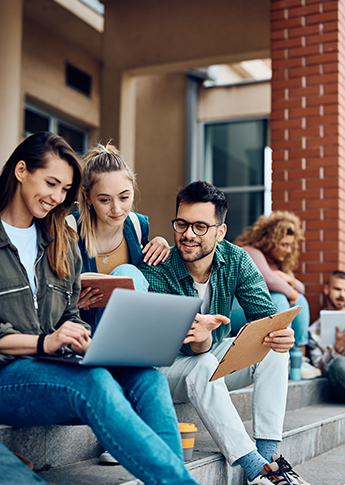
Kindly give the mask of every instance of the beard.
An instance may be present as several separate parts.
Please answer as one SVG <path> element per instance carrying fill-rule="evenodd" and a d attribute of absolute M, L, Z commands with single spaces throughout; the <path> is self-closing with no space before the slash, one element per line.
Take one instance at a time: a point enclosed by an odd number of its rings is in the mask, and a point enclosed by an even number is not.
<path fill-rule="evenodd" d="M 183 238 L 178 241 L 175 240 L 176 247 L 179 254 L 182 260 L 189 263 L 193 263 L 206 257 L 213 252 L 217 244 L 217 238 L 216 236 L 210 244 L 206 244 L 202 241 L 190 240 L 186 238 Z M 183 244 L 192 244 L 198 247 L 190 253 L 184 248 Z"/>
<path fill-rule="evenodd" d="M 328 296 L 328 301 L 332 307 L 336 310 L 342 310 L 345 306 L 345 301 L 343 298 L 339 298 L 334 300 Z"/>

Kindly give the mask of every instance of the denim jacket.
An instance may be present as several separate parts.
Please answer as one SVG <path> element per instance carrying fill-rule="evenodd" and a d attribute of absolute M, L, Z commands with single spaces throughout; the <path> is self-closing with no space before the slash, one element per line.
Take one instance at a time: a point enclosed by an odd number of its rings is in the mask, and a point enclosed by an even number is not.
<path fill-rule="evenodd" d="M 138 240 L 134 225 L 129 217 L 127 217 L 124 223 L 124 236 L 127 242 L 131 259 L 131 264 L 138 266 L 143 259 L 143 255 L 140 242 Z M 80 226 L 78 223 L 80 215 L 79 212 L 75 212 L 73 215 L 76 220 L 79 239 L 78 243 L 82 259 L 82 273 L 89 272 L 97 272 L 96 260 L 94 257 L 90 258 L 85 247 L 85 240 L 80 237 Z M 140 223 L 142 234 L 142 245 L 145 246 L 149 241 L 149 228 L 148 217 L 140 214 L 136 214 Z"/>
<path fill-rule="evenodd" d="M 143 259 L 143 255 L 140 243 L 145 246 L 149 240 L 149 226 L 148 217 L 140 214 L 136 213 L 141 227 L 142 237 L 142 241 L 139 242 L 137 234 L 133 223 L 129 217 L 127 217 L 124 223 L 124 236 L 127 242 L 131 259 L 131 264 L 138 266 Z M 80 215 L 79 212 L 75 212 L 73 215 L 77 223 L 77 229 L 79 237 L 78 243 L 82 259 L 82 273 L 89 272 L 97 272 L 96 259 L 93 257 L 89 257 L 85 244 L 85 240 L 80 235 L 80 226 L 78 223 Z M 80 309 L 80 314 L 83 320 L 89 323 L 94 329 L 98 322 L 103 311 L 103 308 L 92 308 L 88 310 Z"/>
<path fill-rule="evenodd" d="M 70 243 L 68 250 L 71 276 L 66 276 L 60 279 L 55 275 L 50 267 L 47 256 L 46 249 L 52 239 L 40 220 L 35 220 L 37 231 L 38 252 L 35 264 L 35 273 L 37 289 L 36 295 L 33 294 L 25 268 L 21 263 L 17 249 L 11 242 L 0 221 L 0 338 L 9 334 L 20 333 L 38 335 L 43 332 L 51 333 L 67 320 L 82 324 L 89 329 L 89 327 L 80 317 L 77 306 L 80 290 L 80 280 L 81 260 L 76 243 Z M 0 354 L 0 366 L 9 363 L 17 357 Z"/>

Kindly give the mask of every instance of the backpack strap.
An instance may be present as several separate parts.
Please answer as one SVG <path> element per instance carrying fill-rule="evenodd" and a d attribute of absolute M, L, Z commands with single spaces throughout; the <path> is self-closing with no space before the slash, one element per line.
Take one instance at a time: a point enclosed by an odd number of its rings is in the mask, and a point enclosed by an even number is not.
<path fill-rule="evenodd" d="M 134 226 L 139 243 L 142 247 L 142 232 L 140 222 L 138 216 L 132 211 L 130 211 L 129 216 Z"/>
<path fill-rule="evenodd" d="M 76 232 L 77 232 L 77 224 L 75 219 L 73 215 L 71 214 L 65 218 L 65 222 Z"/>

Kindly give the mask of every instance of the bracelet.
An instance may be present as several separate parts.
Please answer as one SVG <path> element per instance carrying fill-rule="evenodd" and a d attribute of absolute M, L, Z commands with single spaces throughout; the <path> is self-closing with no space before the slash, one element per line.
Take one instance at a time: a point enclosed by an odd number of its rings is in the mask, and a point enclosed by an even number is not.
<path fill-rule="evenodd" d="M 37 355 L 42 355 L 40 356 L 46 355 L 46 352 L 44 350 L 43 346 L 45 337 L 47 336 L 47 333 L 44 332 L 39 335 L 37 343 Z"/>

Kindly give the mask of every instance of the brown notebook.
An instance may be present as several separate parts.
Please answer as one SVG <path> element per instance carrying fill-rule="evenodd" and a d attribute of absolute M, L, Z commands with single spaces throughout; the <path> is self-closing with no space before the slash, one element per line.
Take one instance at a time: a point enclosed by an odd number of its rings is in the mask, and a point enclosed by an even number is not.
<path fill-rule="evenodd" d="M 103 295 L 102 299 L 96 302 L 90 306 L 90 308 L 99 307 L 105 307 L 112 293 L 115 288 L 121 288 L 130 289 L 134 290 L 134 286 L 133 279 L 129 277 L 108 275 L 107 274 L 87 272 L 81 274 L 81 283 L 82 289 L 88 287 L 94 288 L 98 288 Z"/>
<path fill-rule="evenodd" d="M 287 328 L 298 313 L 302 307 L 298 306 L 265 318 L 260 319 L 246 324 L 239 332 L 232 344 L 223 357 L 214 373 L 210 379 L 212 381 L 259 362 L 268 354 L 270 348 L 262 345 L 263 339 L 271 332 L 278 330 Z"/>

